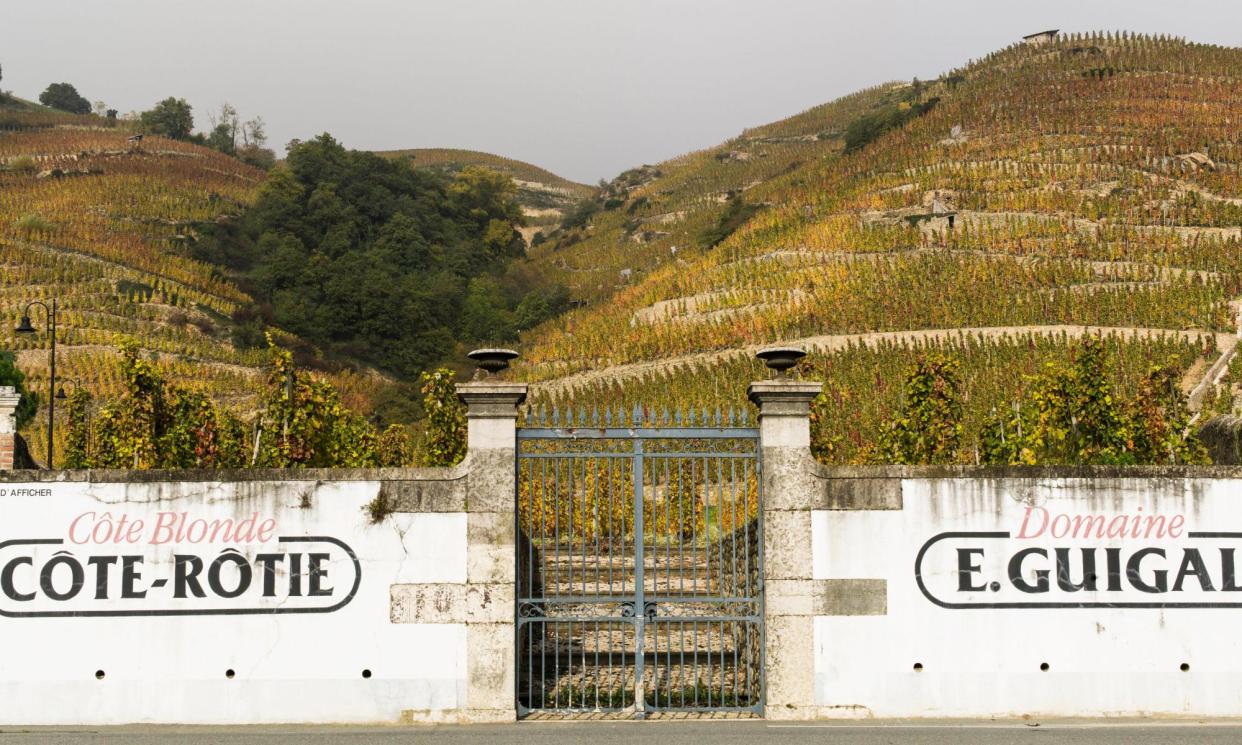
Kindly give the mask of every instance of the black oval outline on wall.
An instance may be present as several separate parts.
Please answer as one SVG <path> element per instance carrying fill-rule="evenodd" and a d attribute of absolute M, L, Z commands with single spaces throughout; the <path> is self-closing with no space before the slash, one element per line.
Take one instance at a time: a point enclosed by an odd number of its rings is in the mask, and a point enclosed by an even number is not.
<path fill-rule="evenodd" d="M 953 603 L 942 601 L 931 594 L 924 583 L 921 571 L 921 563 L 925 554 L 934 543 L 947 538 L 1011 538 L 1010 532 L 966 532 L 946 532 L 935 535 L 920 548 L 915 560 L 914 570 L 917 585 L 924 596 L 935 605 L 948 609 L 1027 609 L 1050 608 L 1062 609 L 1081 608 L 1124 608 L 1169 609 L 1177 608 L 1200 609 L 1212 608 L 1225 609 L 1242 609 L 1242 602 L 1187 602 L 1165 601 L 1138 602 L 1026 602 L 970 603 Z M 1187 532 L 1186 538 L 1242 538 L 1242 532 Z"/>
<path fill-rule="evenodd" d="M 361 567 L 360 562 L 353 550 L 341 540 L 325 536 L 278 537 L 278 543 L 305 542 L 324 542 L 338 546 L 347 553 L 354 566 L 355 572 L 354 583 L 346 597 L 334 605 L 326 607 L 225 608 L 145 610 L 94 610 L 52 611 L 8 611 L 0 607 L 0 616 L 9 618 L 54 617 L 102 617 L 157 616 L 232 615 L 286 614 L 299 613 L 333 613 L 351 602 L 360 587 L 361 579 Z M 63 539 L 18 539 L 0 542 L 0 550 L 13 545 L 54 545 L 63 544 Z"/>

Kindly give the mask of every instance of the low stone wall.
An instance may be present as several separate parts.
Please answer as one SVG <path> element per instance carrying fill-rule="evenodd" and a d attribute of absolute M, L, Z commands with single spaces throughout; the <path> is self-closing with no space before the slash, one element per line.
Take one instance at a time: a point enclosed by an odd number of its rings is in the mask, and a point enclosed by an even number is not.
<path fill-rule="evenodd" d="M 435 586 L 454 596 L 465 595 L 469 554 L 465 505 L 466 468 L 391 472 L 161 473 L 9 472 L 0 481 L 0 693 L 0 723 L 13 724 L 392 722 L 414 719 L 456 719 L 468 705 L 467 614 L 455 614 L 456 596 L 444 612 L 408 625 L 389 623 L 389 615 L 406 617 L 403 595 L 393 587 Z"/>
<path fill-rule="evenodd" d="M 502 721 L 514 719 L 514 426 L 525 386 L 480 380 L 457 387 L 469 420 L 466 460 L 453 468 L 415 469 L 244 471 L 0 471 L 0 679 L 0 724 L 96 725 L 144 722 L 198 724 Z M 10 431 L 15 396 L 8 396 L 2 424 Z"/>
<path fill-rule="evenodd" d="M 1242 610 L 1242 501 L 1242 471 L 1235 468 L 1064 468 L 1024 469 L 948 468 L 808 469 L 812 576 L 808 611 L 813 617 L 814 717 L 1242 716 L 1242 651 L 1236 643 L 1236 614 Z"/>
<path fill-rule="evenodd" d="M 452 469 L 198 472 L 0 471 L 0 700 L 0 725 L 37 724 L 503 721 L 515 718 L 515 590 L 518 574 L 515 527 L 515 411 L 524 387 L 482 380 L 458 388 L 469 409 L 467 460 Z M 1242 648 L 1236 642 L 1234 615 L 1242 610 L 1242 467 L 1023 468 L 824 468 L 810 456 L 808 412 L 819 385 L 774 379 L 750 387 L 760 409 L 761 519 L 723 540 L 731 555 L 739 540 L 763 584 L 763 631 L 738 640 L 747 674 L 756 675 L 761 644 L 767 718 L 1101 716 L 1242 716 Z"/>

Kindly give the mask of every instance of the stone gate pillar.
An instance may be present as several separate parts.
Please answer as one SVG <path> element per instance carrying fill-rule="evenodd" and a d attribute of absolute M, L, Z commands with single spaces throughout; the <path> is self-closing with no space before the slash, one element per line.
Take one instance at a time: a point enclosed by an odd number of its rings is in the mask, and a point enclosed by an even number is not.
<path fill-rule="evenodd" d="M 762 492 L 765 642 L 764 647 L 766 686 L 765 716 L 770 719 L 809 719 L 815 717 L 811 513 L 818 487 L 813 476 L 816 465 L 810 450 L 810 406 L 821 390 L 823 384 L 790 379 L 781 372 L 776 379 L 751 383 L 747 395 L 758 406 L 762 468 Z"/>
<path fill-rule="evenodd" d="M 516 428 L 517 408 L 526 398 L 527 386 L 490 377 L 458 385 L 457 394 L 467 407 L 468 449 L 464 465 L 468 469 L 466 502 L 467 538 L 467 605 L 471 616 L 467 626 L 467 670 L 466 717 L 471 721 L 513 721 L 516 715 L 514 603 L 516 575 L 515 521 L 516 489 Z"/>
<path fill-rule="evenodd" d="M 17 431 L 16 424 L 16 411 L 21 399 L 14 386 L 0 386 L 0 471 L 13 470 L 15 464 Z"/>

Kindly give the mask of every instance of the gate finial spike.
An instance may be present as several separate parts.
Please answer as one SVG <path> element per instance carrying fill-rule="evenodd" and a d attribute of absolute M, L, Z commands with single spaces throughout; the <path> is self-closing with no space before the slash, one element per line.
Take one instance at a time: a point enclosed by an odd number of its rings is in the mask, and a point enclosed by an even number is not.
<path fill-rule="evenodd" d="M 578 421 L 578 427 L 587 427 L 587 419 L 585 406 L 580 405 Z"/>
<path fill-rule="evenodd" d="M 669 422 L 669 411 L 666 405 L 665 407 L 664 405 L 660 419 L 658 423 L 664 426 L 668 426 Z"/>
<path fill-rule="evenodd" d="M 592 414 L 592 427 L 598 427 L 599 423 L 599 410 L 597 405 L 593 405 Z"/>
<path fill-rule="evenodd" d="M 730 406 L 728 410 L 728 426 L 731 427 L 735 426 L 736 416 L 736 411 L 734 407 Z"/>
<path fill-rule="evenodd" d="M 631 421 L 631 427 L 638 427 L 642 426 L 643 420 L 643 412 L 641 404 L 635 404 L 633 415 Z"/>
<path fill-rule="evenodd" d="M 611 427 L 612 425 L 613 419 L 611 407 L 607 407 L 605 410 L 605 427 Z"/>
<path fill-rule="evenodd" d="M 540 427 L 547 427 L 547 415 L 545 406 L 541 403 L 538 407 L 537 416 L 537 421 Z"/>
<path fill-rule="evenodd" d="M 683 417 L 682 416 L 682 412 L 680 408 L 674 409 L 674 424 L 679 427 L 682 426 Z"/>
<path fill-rule="evenodd" d="M 559 406 L 554 406 L 552 410 L 552 425 L 555 429 L 560 427 L 560 415 Z"/>
<path fill-rule="evenodd" d="M 718 405 L 715 411 L 715 426 L 719 429 L 722 425 L 722 411 L 719 405 Z"/>

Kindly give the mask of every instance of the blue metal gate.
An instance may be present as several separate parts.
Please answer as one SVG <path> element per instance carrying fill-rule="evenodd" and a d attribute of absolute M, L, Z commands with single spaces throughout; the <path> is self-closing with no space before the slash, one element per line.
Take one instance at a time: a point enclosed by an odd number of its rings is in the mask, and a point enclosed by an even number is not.
<path fill-rule="evenodd" d="M 520 717 L 538 713 L 617 713 L 640 718 L 667 711 L 761 713 L 763 700 L 762 553 L 758 430 L 747 425 L 744 412 L 705 412 L 655 416 L 639 408 L 627 417 L 620 412 L 530 414 L 518 433 L 518 473 L 517 704 Z"/>

